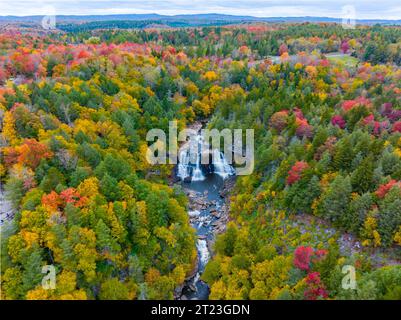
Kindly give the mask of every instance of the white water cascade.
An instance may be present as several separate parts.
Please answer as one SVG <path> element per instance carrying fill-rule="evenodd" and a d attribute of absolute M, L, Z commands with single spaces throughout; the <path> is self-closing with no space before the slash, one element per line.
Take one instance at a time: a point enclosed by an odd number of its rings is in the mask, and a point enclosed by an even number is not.
<path fill-rule="evenodd" d="M 186 179 L 190 176 L 192 181 L 201 181 L 205 179 L 204 175 L 201 168 L 201 153 L 203 142 L 201 135 L 196 135 L 191 139 L 189 143 L 189 147 L 187 147 L 180 151 L 179 155 L 179 159 L 177 176 L 182 180 Z"/>
<path fill-rule="evenodd" d="M 223 153 L 216 149 L 214 150 L 213 151 L 213 157 L 214 173 L 220 176 L 225 180 L 228 176 L 236 174 L 234 168 L 230 165 L 229 165 Z"/>
<path fill-rule="evenodd" d="M 189 144 L 182 149 L 179 154 L 179 161 L 177 171 L 177 176 L 182 180 L 189 178 L 193 181 L 202 181 L 206 179 L 205 174 L 202 170 L 201 161 L 203 150 L 209 148 L 204 143 L 203 138 L 199 133 L 190 140 Z M 216 149 L 213 149 L 213 165 L 211 171 L 224 179 L 231 175 L 235 175 L 235 170 L 227 161 L 223 153 Z"/>
<path fill-rule="evenodd" d="M 206 240 L 198 240 L 197 244 L 197 248 L 199 253 L 199 258 L 202 265 L 203 268 L 206 265 L 210 258 L 210 254 L 208 248 Z"/>
<path fill-rule="evenodd" d="M 179 157 L 178 169 L 177 176 L 182 180 L 183 180 L 188 177 L 190 177 L 190 173 L 189 158 L 189 154 L 188 150 L 184 150 L 180 152 Z"/>
<path fill-rule="evenodd" d="M 193 171 L 192 177 L 192 181 L 201 181 L 205 179 L 205 177 L 203 174 L 202 170 L 200 166 L 201 154 L 199 153 L 196 157 L 196 161 L 195 168 Z"/>

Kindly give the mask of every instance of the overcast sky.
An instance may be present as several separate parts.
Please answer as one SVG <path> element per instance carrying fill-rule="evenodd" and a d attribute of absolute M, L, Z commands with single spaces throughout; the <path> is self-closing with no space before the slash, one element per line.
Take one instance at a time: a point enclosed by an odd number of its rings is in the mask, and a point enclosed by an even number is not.
<path fill-rule="evenodd" d="M 311 16 L 342 17 L 343 6 L 354 6 L 357 19 L 401 19 L 401 0 L 120 0 L 116 1 L 102 0 L 83 0 L 79 1 L 73 0 L 0 0 L 0 15 L 36 15 L 49 14 L 49 11 L 55 10 L 56 15 L 67 14 L 81 15 L 102 14 L 152 13 L 156 13 L 168 15 L 199 13 L 216 13 L 238 15 L 248 15 L 262 17 L 293 16 Z"/>

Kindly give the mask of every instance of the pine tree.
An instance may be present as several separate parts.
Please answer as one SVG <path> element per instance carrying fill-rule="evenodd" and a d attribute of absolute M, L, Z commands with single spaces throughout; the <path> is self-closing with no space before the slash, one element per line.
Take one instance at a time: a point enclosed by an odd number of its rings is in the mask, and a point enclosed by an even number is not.
<path fill-rule="evenodd" d="M 359 195 L 350 202 L 350 206 L 348 210 L 341 216 L 341 225 L 345 227 L 348 230 L 357 234 L 358 234 L 362 227 L 368 213 L 373 203 L 372 197 L 370 193 L 366 193 L 360 196 Z"/>
<path fill-rule="evenodd" d="M 119 200 L 121 196 L 121 192 L 119 187 L 118 185 L 118 181 L 107 173 L 106 173 L 100 183 L 100 187 L 101 191 L 106 197 L 109 201 L 114 201 Z"/>
<path fill-rule="evenodd" d="M 373 183 L 374 165 L 374 159 L 371 155 L 362 160 L 362 161 L 355 171 L 351 174 L 351 180 L 352 186 L 354 191 L 361 194 L 370 191 L 375 188 Z"/>
<path fill-rule="evenodd" d="M 345 177 L 338 175 L 329 186 L 325 193 L 321 196 L 321 206 L 319 212 L 323 217 L 329 220 L 334 222 L 338 222 L 340 216 L 346 213 L 349 205 L 352 187 L 349 175 Z"/>
<path fill-rule="evenodd" d="M 44 275 L 42 272 L 42 250 L 37 247 L 33 248 L 32 252 L 28 254 L 27 260 L 23 262 L 24 270 L 22 276 L 22 287 L 25 292 L 32 289 L 40 283 Z"/>
<path fill-rule="evenodd" d="M 335 171 L 336 170 L 347 170 L 350 168 L 353 158 L 354 158 L 352 146 L 349 138 L 345 137 L 336 144 L 336 149 L 333 161 Z"/>
<path fill-rule="evenodd" d="M 380 207 L 380 212 L 378 224 L 378 231 L 381 237 L 383 245 L 391 245 L 393 241 L 394 234 L 401 224 L 401 190 L 398 186 L 394 186 L 386 195 Z"/>
<path fill-rule="evenodd" d="M 308 177 L 303 178 L 291 186 L 288 190 L 285 197 L 285 202 L 287 207 L 298 213 L 311 213 L 311 206 L 314 200 L 319 197 L 320 193 L 319 178 L 316 176 L 312 176 L 314 177 L 308 179 Z"/>

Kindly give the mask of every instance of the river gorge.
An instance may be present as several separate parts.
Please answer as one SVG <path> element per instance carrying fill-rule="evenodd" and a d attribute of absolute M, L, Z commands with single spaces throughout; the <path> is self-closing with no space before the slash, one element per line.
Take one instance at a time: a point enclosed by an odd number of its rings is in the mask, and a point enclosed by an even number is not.
<path fill-rule="evenodd" d="M 216 235 L 224 231 L 228 220 L 228 208 L 226 196 L 234 184 L 235 180 L 235 170 L 226 160 L 223 154 L 217 150 L 211 150 L 212 160 L 208 165 L 201 164 L 201 156 L 207 147 L 201 134 L 201 126 L 195 126 L 197 134 L 191 137 L 189 142 L 181 147 L 179 153 L 179 162 L 175 169 L 175 175 L 183 189 L 189 200 L 188 213 L 191 225 L 196 230 L 197 240 L 196 244 L 197 250 L 197 263 L 192 273 L 186 280 L 183 286 L 176 293 L 176 299 L 182 300 L 193 299 L 208 299 L 209 293 L 209 287 L 205 282 L 200 279 L 207 263 L 212 255 L 212 246 L 215 240 Z"/>

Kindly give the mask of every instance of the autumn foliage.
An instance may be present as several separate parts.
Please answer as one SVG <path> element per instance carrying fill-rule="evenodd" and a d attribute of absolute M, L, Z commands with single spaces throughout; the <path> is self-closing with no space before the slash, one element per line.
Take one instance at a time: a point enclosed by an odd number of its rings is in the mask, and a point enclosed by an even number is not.
<path fill-rule="evenodd" d="M 297 247 L 294 253 L 294 265 L 298 268 L 302 270 L 308 271 L 310 268 L 311 259 L 314 253 L 313 249 L 310 247 L 299 246 L 301 247 Z"/>
<path fill-rule="evenodd" d="M 306 281 L 307 285 L 307 289 L 305 290 L 304 295 L 307 300 L 311 300 L 324 299 L 328 297 L 328 294 L 324 286 L 321 281 L 319 272 L 312 272 L 307 275 Z"/>
<path fill-rule="evenodd" d="M 236 24 L 192 28 L 153 28 L 141 21 L 127 22 L 115 21 L 112 28 L 97 28 L 99 22 L 58 24 L 62 32 L 38 32 L 32 27 L 11 25 L 0 32 L 0 119 L 2 156 L 0 166 L 1 190 L 8 212 L 1 215 L 2 223 L 14 225 L 2 237 L 1 299 L 174 299 L 186 278 L 193 274 L 197 259 L 196 236 L 187 214 L 188 201 L 179 184 L 172 186 L 174 168 L 169 164 L 152 165 L 146 160 L 147 132 L 156 128 L 168 131 L 169 122 L 176 120 L 181 130 L 195 122 L 207 122 L 210 128 L 254 129 L 254 171 L 249 175 L 237 177 L 229 198 L 230 223 L 219 222 L 213 255 L 200 276 L 209 286 L 211 299 L 400 299 L 401 275 L 396 249 L 401 245 L 400 183 L 401 179 L 401 73 L 400 28 L 396 26 L 361 26 L 345 31 L 337 24 Z M 342 290 L 340 282 L 342 266 L 355 262 L 359 290 Z M 41 268 L 46 265 L 56 266 L 57 289 L 43 290 Z M 380 259 L 371 253 L 380 249 Z M 118 29 L 132 23 L 137 27 Z"/>
<path fill-rule="evenodd" d="M 389 191 L 395 186 L 401 186 L 401 183 L 398 181 L 394 180 L 390 180 L 388 183 L 381 185 L 380 185 L 378 189 L 375 193 L 380 199 L 384 198 Z"/>
<path fill-rule="evenodd" d="M 288 185 L 290 185 L 296 182 L 301 178 L 302 172 L 308 168 L 309 167 L 308 163 L 302 161 L 298 161 L 293 165 L 288 173 L 287 182 Z"/>
<path fill-rule="evenodd" d="M 23 143 L 19 146 L 15 147 L 11 147 L 5 150 L 5 159 L 6 163 L 11 164 L 19 162 L 32 168 L 35 169 L 39 164 L 42 159 L 47 159 L 51 158 L 53 154 L 46 145 L 41 143 L 34 139 L 25 139 Z"/>

